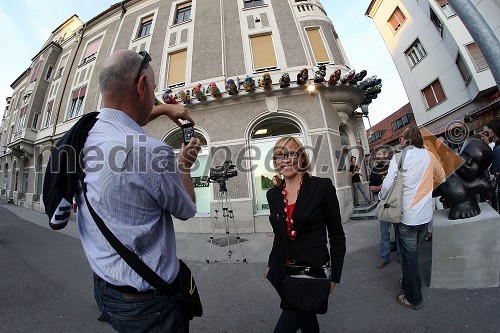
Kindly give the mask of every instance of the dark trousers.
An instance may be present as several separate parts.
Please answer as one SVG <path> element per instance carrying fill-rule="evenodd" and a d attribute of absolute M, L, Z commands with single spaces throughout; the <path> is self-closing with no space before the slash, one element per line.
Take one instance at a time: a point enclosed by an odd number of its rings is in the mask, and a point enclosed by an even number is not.
<path fill-rule="evenodd" d="M 401 254 L 402 262 L 403 288 L 406 299 L 414 306 L 421 304 L 423 299 L 421 289 L 422 284 L 421 282 L 419 266 L 419 257 L 418 246 L 427 233 L 428 229 L 428 223 L 422 224 L 423 225 L 410 226 L 399 222 L 396 235 Z"/>
<path fill-rule="evenodd" d="M 143 295 L 131 295 L 122 293 L 113 289 L 103 280 L 94 273 L 94 289 L 95 297 L 98 307 L 108 323 L 117 331 L 127 333 L 149 332 L 174 333 L 189 333 L 189 319 L 169 297 L 155 290 Z"/>
<path fill-rule="evenodd" d="M 274 333 L 295 333 L 300 329 L 302 333 L 319 333 L 319 326 L 316 315 L 315 313 L 283 310 L 274 330 Z M 267 278 L 281 297 L 283 290 L 283 284 L 284 272 L 270 267 Z"/>

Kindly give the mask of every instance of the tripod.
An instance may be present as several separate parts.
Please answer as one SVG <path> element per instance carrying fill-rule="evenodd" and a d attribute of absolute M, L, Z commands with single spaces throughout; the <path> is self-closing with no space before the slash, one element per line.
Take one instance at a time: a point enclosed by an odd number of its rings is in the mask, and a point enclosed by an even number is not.
<path fill-rule="evenodd" d="M 211 251 L 214 239 L 215 227 L 217 220 L 218 222 L 219 212 L 222 212 L 222 218 L 223 216 L 226 231 L 227 243 L 228 249 L 227 260 L 231 260 L 232 253 L 230 241 L 229 220 L 230 218 L 232 220 L 234 229 L 234 234 L 237 242 L 240 248 L 241 254 L 241 261 L 246 263 L 247 261 L 244 256 L 237 229 L 236 224 L 234 219 L 234 215 L 232 207 L 230 200 L 227 195 L 226 178 L 216 179 L 218 180 L 212 181 L 219 183 L 219 190 L 217 203 L 214 216 L 212 219 L 212 232 L 210 238 L 210 244 L 207 261 L 205 262 L 210 263 Z"/>

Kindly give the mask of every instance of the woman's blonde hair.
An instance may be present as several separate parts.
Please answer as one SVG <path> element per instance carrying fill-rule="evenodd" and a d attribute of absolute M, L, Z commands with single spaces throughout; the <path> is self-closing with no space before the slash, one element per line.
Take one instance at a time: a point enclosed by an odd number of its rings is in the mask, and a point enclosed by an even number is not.
<path fill-rule="evenodd" d="M 304 147 L 300 141 L 294 137 L 289 136 L 278 139 L 273 148 L 273 157 L 278 153 L 282 151 L 285 146 L 286 145 L 291 142 L 295 143 L 298 148 L 297 150 L 300 154 L 300 158 L 302 162 L 299 168 L 298 172 L 304 172 L 311 173 L 311 164 Z M 273 159 L 274 168 L 277 169 L 276 161 Z"/>

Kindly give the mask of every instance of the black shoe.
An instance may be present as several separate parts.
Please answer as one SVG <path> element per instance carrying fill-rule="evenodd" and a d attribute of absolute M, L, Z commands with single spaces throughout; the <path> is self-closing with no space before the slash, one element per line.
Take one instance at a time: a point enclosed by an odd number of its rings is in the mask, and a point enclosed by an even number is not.
<path fill-rule="evenodd" d="M 99 321 L 106 322 L 107 321 L 103 314 L 102 314 L 96 319 Z"/>
<path fill-rule="evenodd" d="M 397 246 L 396 245 L 392 245 L 390 249 L 390 252 L 396 252 L 397 250 Z"/>

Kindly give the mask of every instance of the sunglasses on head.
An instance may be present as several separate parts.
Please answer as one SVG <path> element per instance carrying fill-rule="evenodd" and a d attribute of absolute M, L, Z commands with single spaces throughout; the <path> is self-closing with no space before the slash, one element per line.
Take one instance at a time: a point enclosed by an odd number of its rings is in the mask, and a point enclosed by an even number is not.
<path fill-rule="evenodd" d="M 136 84 L 139 81 L 140 75 L 143 70 L 147 68 L 150 61 L 152 61 L 152 59 L 150 55 L 147 51 L 144 50 L 137 53 L 143 57 L 143 59 L 141 62 L 140 67 L 135 80 Z"/>

